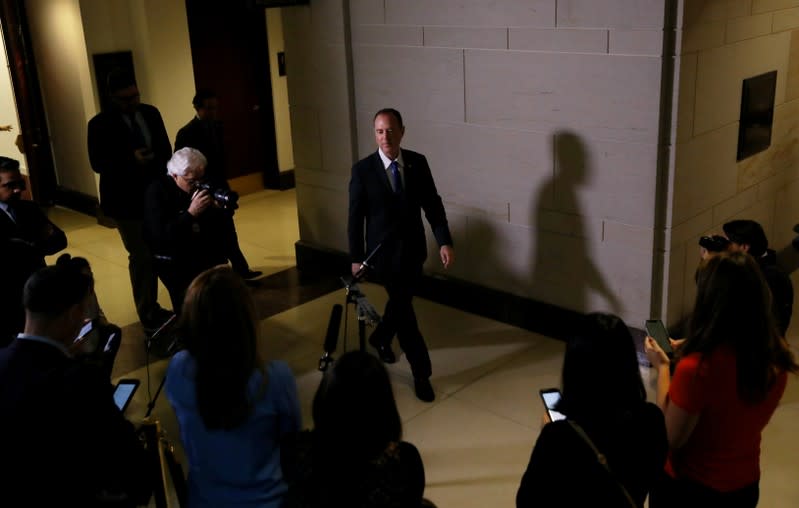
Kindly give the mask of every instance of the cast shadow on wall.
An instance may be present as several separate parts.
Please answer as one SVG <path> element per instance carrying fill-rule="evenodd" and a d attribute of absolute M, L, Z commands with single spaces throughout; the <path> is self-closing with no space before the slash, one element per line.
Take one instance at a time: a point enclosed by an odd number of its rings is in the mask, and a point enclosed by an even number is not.
<path fill-rule="evenodd" d="M 554 160 L 554 173 L 552 178 L 541 186 L 532 204 L 532 221 L 534 234 L 531 264 L 532 297 L 537 300 L 544 299 L 559 306 L 584 313 L 600 310 L 611 312 L 621 315 L 624 311 L 621 302 L 611 289 L 597 266 L 590 248 L 590 231 L 586 230 L 582 208 L 578 194 L 579 189 L 591 183 L 591 170 L 590 157 L 582 140 L 572 131 L 557 131 L 552 137 Z M 598 307 L 592 293 L 596 294 L 605 300 L 606 305 Z"/>

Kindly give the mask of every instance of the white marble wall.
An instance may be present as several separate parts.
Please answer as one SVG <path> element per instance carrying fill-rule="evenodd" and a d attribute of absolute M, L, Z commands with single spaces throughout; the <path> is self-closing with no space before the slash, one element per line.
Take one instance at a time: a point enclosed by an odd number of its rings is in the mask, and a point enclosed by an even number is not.
<path fill-rule="evenodd" d="M 693 277 L 697 262 L 697 242 L 700 235 L 720 231 L 722 224 L 732 219 L 749 218 L 762 222 L 773 248 L 780 250 L 792 240 L 791 228 L 799 219 L 798 191 L 799 163 L 799 13 L 799 0 L 685 0 L 683 11 L 678 93 L 675 115 L 677 122 L 671 189 L 672 208 L 666 230 L 668 240 L 666 250 L 668 281 L 663 311 L 670 321 L 675 321 L 692 307 L 695 291 Z M 777 69 L 776 109 L 770 149 L 736 163 L 742 79 Z"/>
<path fill-rule="evenodd" d="M 287 61 L 297 175 L 301 236 L 304 241 L 339 250 L 346 250 L 346 188 L 352 161 L 375 150 L 371 119 L 377 108 L 395 107 L 403 113 L 406 126 L 405 147 L 426 153 L 449 215 L 459 257 L 456 265 L 447 275 L 580 311 L 611 310 L 639 327 L 650 314 L 652 283 L 664 9 L 662 0 L 499 0 L 490 3 L 467 0 L 349 0 L 352 41 L 355 133 L 347 129 L 346 59 L 343 46 L 345 2 L 326 0 L 286 11 Z M 434 273 L 443 271 L 434 255 L 425 267 Z M 356 154 L 349 153 L 351 138 L 357 141 Z"/>

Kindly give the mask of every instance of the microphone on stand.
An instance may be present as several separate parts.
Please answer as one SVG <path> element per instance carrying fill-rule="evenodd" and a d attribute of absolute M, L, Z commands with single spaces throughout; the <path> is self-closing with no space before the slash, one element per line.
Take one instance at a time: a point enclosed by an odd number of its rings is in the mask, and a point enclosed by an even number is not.
<path fill-rule="evenodd" d="M 332 354 L 335 350 L 337 345 L 340 325 L 341 323 L 343 308 L 341 304 L 335 304 L 332 309 L 324 342 L 324 352 L 319 361 L 318 370 L 323 372 L 327 370 L 328 365 L 334 360 Z"/>
<path fill-rule="evenodd" d="M 374 256 L 380 249 L 384 243 L 380 242 L 375 248 L 364 260 L 361 264 L 358 271 L 353 275 L 355 282 L 362 277 L 368 269 L 373 268 L 369 263 Z"/>

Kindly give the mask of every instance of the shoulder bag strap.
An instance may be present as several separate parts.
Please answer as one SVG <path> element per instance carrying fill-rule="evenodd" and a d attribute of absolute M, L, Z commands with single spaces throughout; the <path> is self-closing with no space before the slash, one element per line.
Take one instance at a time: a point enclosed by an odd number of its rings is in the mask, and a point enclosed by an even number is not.
<path fill-rule="evenodd" d="M 566 420 L 578 435 L 592 450 L 596 456 L 598 462 L 607 472 L 610 477 L 615 481 L 627 500 L 630 506 L 636 508 L 638 506 L 632 498 L 628 491 L 613 473 L 609 466 L 605 455 L 599 451 L 599 450 L 581 427 L 575 422 L 571 420 Z"/>

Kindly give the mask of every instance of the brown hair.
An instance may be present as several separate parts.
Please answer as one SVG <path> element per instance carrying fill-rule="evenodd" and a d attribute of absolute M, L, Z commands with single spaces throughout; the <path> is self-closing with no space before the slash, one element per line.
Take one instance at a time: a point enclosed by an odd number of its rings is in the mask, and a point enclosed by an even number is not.
<path fill-rule="evenodd" d="M 727 345 L 735 351 L 737 370 L 737 389 L 740 397 L 747 402 L 763 401 L 780 372 L 797 372 L 799 368 L 785 341 L 780 337 L 771 308 L 771 294 L 759 266 L 751 256 L 743 252 L 724 252 L 713 256 L 702 264 L 697 273 L 697 293 L 693 312 L 689 324 L 688 340 L 680 350 L 681 355 L 697 352 L 703 354 L 711 352 L 718 346 Z"/>
<path fill-rule="evenodd" d="M 251 413 L 253 404 L 247 390 L 250 378 L 259 365 L 256 349 L 257 326 L 254 302 L 243 280 L 227 266 L 218 266 L 205 271 L 195 278 L 187 290 L 183 305 L 179 329 L 186 348 L 196 362 L 195 382 L 198 411 L 207 428 L 229 430 L 243 423 Z"/>

